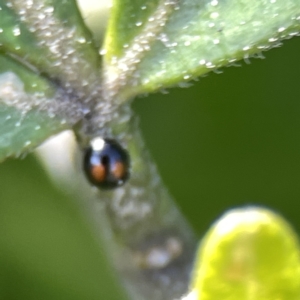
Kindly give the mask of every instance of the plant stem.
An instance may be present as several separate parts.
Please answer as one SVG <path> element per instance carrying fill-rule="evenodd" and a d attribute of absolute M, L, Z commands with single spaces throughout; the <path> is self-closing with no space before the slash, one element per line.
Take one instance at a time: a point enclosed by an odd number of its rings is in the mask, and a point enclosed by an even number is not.
<path fill-rule="evenodd" d="M 118 116 L 106 130 L 99 133 L 103 137 L 115 138 L 128 150 L 131 158 L 131 176 L 126 184 L 112 191 L 97 191 L 97 197 L 101 208 L 98 212 L 98 217 L 101 221 L 101 226 L 109 231 L 107 243 L 113 264 L 120 274 L 121 280 L 130 292 L 130 299 L 142 299 L 167 300 L 178 299 L 187 292 L 196 245 L 194 234 L 164 186 L 155 166 L 146 150 L 136 122 L 132 118 L 130 107 L 126 105 L 118 109 Z M 103 213 L 106 215 L 104 223 Z"/>

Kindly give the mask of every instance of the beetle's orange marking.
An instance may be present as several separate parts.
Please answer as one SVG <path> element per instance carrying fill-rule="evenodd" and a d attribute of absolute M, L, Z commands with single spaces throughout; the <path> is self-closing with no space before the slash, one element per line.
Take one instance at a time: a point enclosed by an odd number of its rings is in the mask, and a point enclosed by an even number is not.
<path fill-rule="evenodd" d="M 106 172 L 105 167 L 104 165 L 97 165 L 93 166 L 91 170 L 91 174 L 94 180 L 98 182 L 102 182 L 105 181 L 106 176 Z"/>
<path fill-rule="evenodd" d="M 112 172 L 115 178 L 120 179 L 122 179 L 124 177 L 125 173 L 126 172 L 124 163 L 120 162 L 116 162 L 112 167 Z"/>

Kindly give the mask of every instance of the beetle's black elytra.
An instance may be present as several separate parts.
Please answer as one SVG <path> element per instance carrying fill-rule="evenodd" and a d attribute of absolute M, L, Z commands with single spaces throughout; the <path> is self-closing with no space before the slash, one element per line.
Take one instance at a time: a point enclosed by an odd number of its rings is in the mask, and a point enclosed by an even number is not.
<path fill-rule="evenodd" d="M 105 189 L 112 189 L 122 185 L 128 179 L 129 175 L 129 156 L 126 150 L 125 150 L 114 140 L 109 139 L 95 138 L 90 142 L 90 147 L 86 149 L 84 157 L 84 170 L 89 181 L 94 185 L 100 188 Z"/>

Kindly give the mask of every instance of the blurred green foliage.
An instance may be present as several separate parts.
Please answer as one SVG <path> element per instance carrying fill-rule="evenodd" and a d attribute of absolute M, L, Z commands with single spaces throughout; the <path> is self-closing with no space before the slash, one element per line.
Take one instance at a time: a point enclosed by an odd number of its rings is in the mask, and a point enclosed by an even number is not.
<path fill-rule="evenodd" d="M 34 156 L 29 156 L 24 160 L 11 160 L 1 164 L 0 215 L 0 299 L 10 300 L 15 299 L 55 300 L 106 299 L 122 299 L 119 284 L 113 281 L 113 276 L 101 247 L 92 232 L 92 227 L 89 221 L 81 211 L 81 206 L 53 188 Z"/>
<path fill-rule="evenodd" d="M 300 264 L 299 239 L 288 223 L 279 215 L 267 209 L 254 207 L 232 209 L 226 212 L 210 229 L 201 242 L 196 258 L 193 276 L 191 281 L 191 289 L 198 300 L 214 300 L 218 299 L 227 300 L 244 300 L 248 299 L 259 300 L 271 300 L 275 299 L 290 300 L 299 300 L 300 294 Z"/>
<path fill-rule="evenodd" d="M 195 83 L 188 89 L 178 88 L 170 89 L 168 94 L 157 94 L 135 100 L 133 106 L 140 119 L 140 124 L 147 144 L 170 191 L 201 238 L 215 218 L 229 208 L 251 204 L 267 206 L 281 213 L 299 232 L 300 224 L 299 212 L 300 208 L 300 88 L 299 79 L 300 61 L 299 57 L 300 38 L 285 42 L 285 47 L 267 52 L 265 60 L 251 60 L 251 65 L 242 64 L 241 68 L 225 68 L 223 75 L 211 74 Z M 91 232 L 91 226 L 88 219 L 80 210 L 80 205 L 53 187 L 34 157 L 30 155 L 24 160 L 10 160 L 0 165 L 0 299 L 62 299 L 66 300 L 93 299 L 121 299 L 119 290 L 102 252 Z"/>

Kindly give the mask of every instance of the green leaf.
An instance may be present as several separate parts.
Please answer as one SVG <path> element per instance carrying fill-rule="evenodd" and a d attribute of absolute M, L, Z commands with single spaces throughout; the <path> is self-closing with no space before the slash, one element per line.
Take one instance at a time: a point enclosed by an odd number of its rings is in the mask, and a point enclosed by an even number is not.
<path fill-rule="evenodd" d="M 64 96 L 60 91 L 56 91 L 56 87 L 48 81 L 40 76 L 30 71 L 14 61 L 0 54 L 0 162 L 9 156 L 19 156 L 22 152 L 27 151 L 35 147 L 48 137 L 53 134 L 70 127 L 73 123 L 69 124 L 63 111 L 57 111 Z M 77 119 L 80 119 L 78 114 Z"/>
<path fill-rule="evenodd" d="M 278 215 L 268 210 L 259 208 L 235 209 L 229 212 L 213 225 L 201 244 L 198 254 L 191 288 L 194 299 L 209 300 L 221 299 L 226 300 L 237 300 L 244 299 L 267 300 L 277 299 L 286 300 L 300 300 L 300 263 L 299 242 L 296 235 L 287 222 Z"/>
<path fill-rule="evenodd" d="M 0 0 L 0 161 L 9 156 L 18 156 L 27 151 L 34 148 L 48 137 L 58 132 L 71 127 L 84 117 L 91 108 L 91 104 L 99 94 L 99 67 L 100 61 L 98 52 L 92 41 L 91 36 L 84 24 L 75 1 L 42 0 L 24 1 L 19 0 L 9 1 Z"/>
<path fill-rule="evenodd" d="M 98 73 L 99 63 L 99 56 L 92 42 L 90 33 L 85 26 L 76 5 L 76 1 L 42 0 L 37 0 L 24 2 L 20 0 L 8 1 L 0 0 L 0 50 L 26 64 L 34 67 L 39 71 L 64 82 L 82 85 L 79 80 L 90 78 L 90 73 Z"/>
<path fill-rule="evenodd" d="M 106 81 L 110 84 L 108 88 L 122 95 L 123 99 L 145 92 L 151 92 L 161 88 L 185 82 L 210 71 L 242 59 L 247 59 L 254 54 L 279 45 L 281 40 L 298 34 L 300 26 L 300 0 L 259 0 L 255 1 L 241 0 L 222 1 L 218 0 L 203 1 L 185 0 L 172 1 L 158 0 L 114 0 L 108 32 L 104 49 L 106 70 Z"/>

